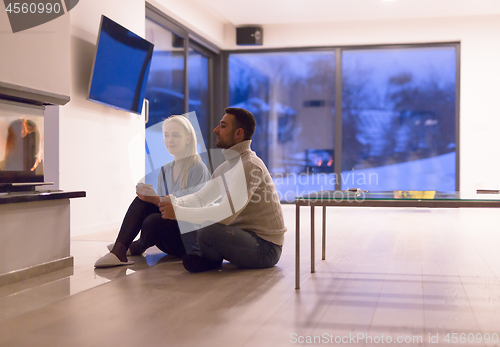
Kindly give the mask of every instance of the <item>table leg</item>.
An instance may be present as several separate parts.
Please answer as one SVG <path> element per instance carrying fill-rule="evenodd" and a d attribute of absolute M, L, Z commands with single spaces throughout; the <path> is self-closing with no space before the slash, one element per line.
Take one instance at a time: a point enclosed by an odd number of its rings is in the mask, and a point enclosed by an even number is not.
<path fill-rule="evenodd" d="M 311 208 L 311 273 L 314 273 L 315 271 L 315 228 L 314 224 L 315 218 L 314 209 L 314 205 L 312 205 Z"/>
<path fill-rule="evenodd" d="M 296 235 L 296 243 L 295 258 L 296 266 L 295 273 L 296 277 L 295 282 L 295 289 L 300 289 L 300 206 L 296 201 L 296 231 L 295 229 Z"/>
<path fill-rule="evenodd" d="M 324 205 L 322 209 L 323 214 L 322 217 L 322 260 L 325 260 L 326 256 L 326 206 Z"/>

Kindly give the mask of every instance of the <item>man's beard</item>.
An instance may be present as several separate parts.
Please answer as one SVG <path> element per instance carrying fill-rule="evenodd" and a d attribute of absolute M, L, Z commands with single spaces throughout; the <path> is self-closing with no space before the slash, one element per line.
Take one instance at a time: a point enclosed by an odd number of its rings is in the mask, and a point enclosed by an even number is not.
<path fill-rule="evenodd" d="M 237 143 L 229 143 L 225 142 L 221 139 L 220 139 L 216 141 L 216 147 L 224 149 L 227 149 L 235 145 Z"/>

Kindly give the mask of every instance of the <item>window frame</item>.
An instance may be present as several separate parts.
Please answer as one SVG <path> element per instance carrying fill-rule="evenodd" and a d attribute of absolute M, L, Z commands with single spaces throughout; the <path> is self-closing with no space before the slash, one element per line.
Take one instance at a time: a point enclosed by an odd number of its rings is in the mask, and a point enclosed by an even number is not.
<path fill-rule="evenodd" d="M 215 115 L 221 112 L 216 111 L 221 107 L 220 97 L 222 88 L 216 88 L 221 84 L 220 65 L 220 58 L 221 50 L 217 46 L 191 30 L 174 19 L 165 14 L 160 10 L 147 2 L 146 5 L 145 17 L 184 39 L 184 73 L 183 77 L 184 81 L 184 113 L 189 112 L 189 49 L 191 48 L 199 52 L 208 58 L 208 76 L 209 96 L 208 129 L 213 128 Z M 209 137 L 206 141 L 207 145 L 211 145 L 216 142 L 212 131 L 208 132 Z"/>

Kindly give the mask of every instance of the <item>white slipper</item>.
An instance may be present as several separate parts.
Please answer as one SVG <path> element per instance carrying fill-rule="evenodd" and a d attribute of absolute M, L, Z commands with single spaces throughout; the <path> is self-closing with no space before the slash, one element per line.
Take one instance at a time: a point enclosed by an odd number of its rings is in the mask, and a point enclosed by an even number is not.
<path fill-rule="evenodd" d="M 133 261 L 129 261 L 125 262 L 120 261 L 116 255 L 112 253 L 109 253 L 97 260 L 94 266 L 97 268 L 101 268 L 118 266 L 125 265 L 133 265 L 134 263 Z"/>
<path fill-rule="evenodd" d="M 107 249 L 111 252 L 112 248 L 114 247 L 114 243 L 109 244 L 107 245 Z M 130 249 L 127 249 L 126 256 L 132 256 L 131 251 L 130 253 Z"/>

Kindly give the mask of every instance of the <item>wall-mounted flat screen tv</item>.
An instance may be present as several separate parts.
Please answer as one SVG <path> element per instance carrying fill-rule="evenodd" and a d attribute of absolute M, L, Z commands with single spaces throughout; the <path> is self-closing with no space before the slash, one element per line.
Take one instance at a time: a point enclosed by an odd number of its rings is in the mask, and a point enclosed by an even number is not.
<path fill-rule="evenodd" d="M 88 99 L 103 104 L 141 115 L 147 80 L 151 63 L 154 45 L 103 15 L 101 20 L 96 53 L 90 81 Z"/>

